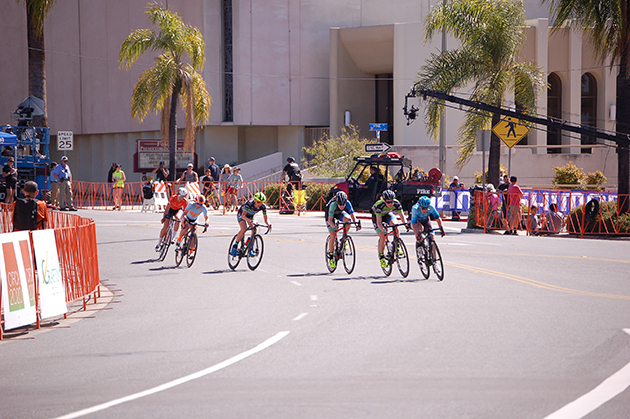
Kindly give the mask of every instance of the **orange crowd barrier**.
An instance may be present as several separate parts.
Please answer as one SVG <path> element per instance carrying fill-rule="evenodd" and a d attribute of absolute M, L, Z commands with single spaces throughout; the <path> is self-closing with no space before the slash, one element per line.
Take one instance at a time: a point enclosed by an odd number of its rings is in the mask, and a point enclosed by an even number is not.
<path fill-rule="evenodd" d="M 524 194 L 519 203 L 518 222 L 510 225 L 507 207 L 508 193 L 491 193 L 479 190 L 475 191 L 475 224 L 486 231 L 495 229 L 508 230 L 516 226 L 517 230 L 525 231 L 529 234 L 554 234 L 565 232 L 582 237 L 590 235 L 630 235 L 630 212 L 623 212 L 619 210 L 630 201 L 627 195 L 619 195 L 615 192 L 588 190 L 583 191 L 573 190 L 545 190 L 523 189 Z M 493 212 L 492 201 L 498 201 L 497 210 Z"/>
<path fill-rule="evenodd" d="M 48 228 L 53 228 L 54 230 L 62 277 L 65 287 L 67 303 L 83 300 L 83 310 L 87 309 L 87 299 L 91 294 L 95 304 L 100 296 L 99 286 L 100 282 L 95 221 L 91 219 L 84 218 L 79 215 L 48 209 Z M 12 220 L 12 207 L 3 203 L 0 207 L 0 214 L 1 234 L 13 231 Z M 33 278 L 36 288 L 35 293 L 38 294 L 36 277 Z M 2 330 L 0 326 L 0 339 L 2 339 Z M 36 328 L 40 326 L 38 317 Z M 0 310 L 2 307 L 2 302 L 0 298 Z"/>

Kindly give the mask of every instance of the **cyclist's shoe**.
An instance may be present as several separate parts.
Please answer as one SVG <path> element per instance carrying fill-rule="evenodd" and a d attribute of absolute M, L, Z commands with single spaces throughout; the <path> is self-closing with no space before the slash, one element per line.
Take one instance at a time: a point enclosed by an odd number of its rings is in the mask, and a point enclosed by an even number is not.
<path fill-rule="evenodd" d="M 336 263 L 333 257 L 332 259 L 332 256 L 329 256 L 329 265 L 331 269 L 335 269 L 336 267 Z"/>
<path fill-rule="evenodd" d="M 155 251 L 158 252 L 160 251 L 161 247 L 161 243 L 158 243 L 155 247 Z"/>
<path fill-rule="evenodd" d="M 344 244 L 344 250 L 349 250 L 349 246 L 348 241 L 345 241 Z"/>
<path fill-rule="evenodd" d="M 398 247 L 398 255 L 400 256 L 404 256 L 404 252 L 402 248 L 403 247 Z"/>
<path fill-rule="evenodd" d="M 386 259 L 385 258 L 381 256 L 380 259 L 380 264 L 382 268 L 386 268 L 388 267 L 388 263 Z"/>
<path fill-rule="evenodd" d="M 230 252 L 230 253 L 232 257 L 236 257 L 238 253 L 238 247 L 236 243 L 232 248 Z"/>
<path fill-rule="evenodd" d="M 252 248 L 249 252 L 249 256 L 252 257 L 256 257 L 256 253 Z"/>

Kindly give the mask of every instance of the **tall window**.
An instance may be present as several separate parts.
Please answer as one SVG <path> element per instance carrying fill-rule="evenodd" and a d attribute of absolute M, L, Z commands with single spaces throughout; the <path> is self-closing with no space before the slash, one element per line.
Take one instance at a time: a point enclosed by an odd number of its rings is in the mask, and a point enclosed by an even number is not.
<path fill-rule="evenodd" d="M 224 64 L 223 68 L 224 72 L 223 83 L 224 102 L 223 117 L 223 122 L 233 122 L 233 44 L 232 21 L 232 0 L 223 0 L 223 58 Z"/>
<path fill-rule="evenodd" d="M 581 123 L 583 127 L 597 127 L 597 85 L 596 80 L 590 73 L 584 73 L 581 78 Z M 593 144 L 595 139 L 591 136 L 584 134 L 581 137 L 581 141 L 582 145 L 589 144 Z M 592 148 L 582 148 L 580 152 L 589 154 L 592 153 Z"/>
<path fill-rule="evenodd" d="M 555 119 L 559 120 L 562 116 L 562 86 L 560 77 L 556 73 L 551 73 L 548 77 L 549 90 L 547 97 L 547 107 L 548 119 Z M 549 127 L 547 133 L 547 145 L 549 146 L 562 145 L 561 136 L 561 130 L 557 128 L 553 128 Z M 556 148 L 547 148 L 547 154 L 555 154 L 561 152 L 561 147 Z"/>

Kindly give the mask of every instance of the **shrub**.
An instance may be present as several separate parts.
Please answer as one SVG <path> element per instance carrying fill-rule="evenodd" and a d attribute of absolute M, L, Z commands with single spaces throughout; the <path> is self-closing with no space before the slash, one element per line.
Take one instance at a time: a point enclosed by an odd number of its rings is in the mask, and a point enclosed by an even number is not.
<path fill-rule="evenodd" d="M 586 179 L 586 175 L 584 173 L 581 169 L 577 168 L 574 163 L 571 161 L 564 166 L 557 166 L 553 167 L 554 172 L 556 173 L 552 183 L 555 185 L 582 185 Z M 561 188 L 570 188 L 570 186 L 558 186 Z"/>
<path fill-rule="evenodd" d="M 606 176 L 599 170 L 595 172 L 590 172 L 586 177 L 586 179 L 587 189 L 602 189 L 601 185 L 605 183 L 607 180 Z"/>
<path fill-rule="evenodd" d="M 630 214 L 617 214 L 617 201 L 611 201 L 609 202 L 600 202 L 600 209 L 599 214 L 595 220 L 589 221 L 583 217 L 585 205 L 576 208 L 571 211 L 567 225 L 567 232 L 574 234 L 581 234 L 580 230 L 584 219 L 584 224 L 583 229 L 585 233 L 613 233 L 617 224 L 620 234 L 630 234 Z"/>
<path fill-rule="evenodd" d="M 311 171 L 317 175 L 325 177 L 335 177 L 346 176 L 353 167 L 355 163 L 352 158 L 365 154 L 365 144 L 373 141 L 366 138 L 360 138 L 358 129 L 351 125 L 342 129 L 341 137 L 330 137 L 326 135 L 320 140 L 315 142 L 311 147 L 303 147 L 307 158 L 303 162 L 305 168 L 312 167 Z"/>
<path fill-rule="evenodd" d="M 272 184 L 265 188 L 264 192 L 267 198 L 267 206 L 271 208 L 279 208 L 279 198 L 281 192 L 284 188 L 282 184 Z"/>
<path fill-rule="evenodd" d="M 306 193 L 308 199 L 306 204 L 307 210 L 314 210 L 318 211 L 323 210 L 326 204 L 325 200 L 329 191 L 334 186 L 330 184 L 313 183 L 311 184 L 307 184 Z"/>
<path fill-rule="evenodd" d="M 482 184 L 482 180 L 483 181 L 481 172 L 475 172 L 474 174 L 475 180 L 475 184 Z M 485 170 L 486 180 L 486 184 L 491 183 L 496 186 L 498 183 L 498 179 L 494 181 L 490 181 L 488 178 L 488 169 Z M 502 165 L 500 165 L 500 168 L 506 175 L 508 172 L 507 168 Z"/>

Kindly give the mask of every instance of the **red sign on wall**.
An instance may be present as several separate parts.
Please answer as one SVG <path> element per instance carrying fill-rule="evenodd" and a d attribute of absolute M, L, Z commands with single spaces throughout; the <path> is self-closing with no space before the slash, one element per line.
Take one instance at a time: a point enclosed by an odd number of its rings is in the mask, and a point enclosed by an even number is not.
<path fill-rule="evenodd" d="M 136 139 L 136 152 L 134 155 L 134 172 L 139 173 L 147 173 L 158 167 L 160 161 L 165 161 L 168 168 L 169 156 L 169 148 L 161 146 L 161 140 Z M 183 153 L 184 140 L 177 140 L 176 155 L 176 170 L 185 170 L 189 162 L 192 163 L 197 167 L 197 154 L 189 152 Z"/>

